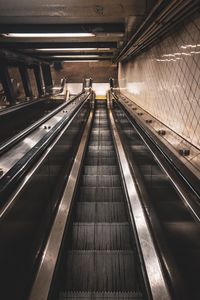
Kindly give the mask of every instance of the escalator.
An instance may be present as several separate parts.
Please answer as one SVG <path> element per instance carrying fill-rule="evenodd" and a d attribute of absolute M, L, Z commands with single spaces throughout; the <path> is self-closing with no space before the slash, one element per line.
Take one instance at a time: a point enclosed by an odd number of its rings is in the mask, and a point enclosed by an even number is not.
<path fill-rule="evenodd" d="M 60 195 L 62 195 L 63 186 L 68 175 L 79 144 L 83 129 L 88 117 L 89 107 L 89 100 L 85 100 L 82 104 L 77 107 L 74 105 L 74 113 L 68 119 L 55 136 L 46 149 L 42 146 L 42 152 L 37 160 L 35 160 L 33 165 L 29 166 L 21 164 L 26 171 L 25 176 L 21 176 L 20 181 L 14 184 L 8 180 L 7 185 L 8 189 L 13 193 L 8 197 L 0 196 L 0 240 L 1 244 L 0 251 L 0 299 L 9 300 L 13 299 L 18 300 L 27 300 L 35 273 L 41 258 L 51 226 L 59 204 Z M 34 158 L 32 153 L 28 156 Z"/>
<path fill-rule="evenodd" d="M 189 189 L 184 189 L 179 184 L 178 180 L 173 182 L 172 177 L 172 171 L 167 174 L 159 162 L 156 150 L 152 152 L 145 141 L 136 125 L 117 103 L 114 104 L 115 121 L 119 124 L 119 129 L 123 140 L 123 144 L 129 156 L 129 160 L 132 164 L 137 181 L 143 195 L 143 200 L 146 211 L 151 223 L 152 231 L 162 257 L 163 263 L 166 269 L 173 292 L 174 299 L 191 299 L 195 300 L 200 299 L 199 277 L 198 275 L 200 268 L 199 258 L 200 256 L 200 242 L 199 238 L 200 234 L 199 217 L 198 211 L 199 203 L 199 199 L 191 193 Z M 193 211 L 192 206 L 193 202 L 197 209 Z"/>
<path fill-rule="evenodd" d="M 142 300 L 157 299 L 167 300 L 171 299 L 152 239 L 138 192 L 128 165 L 128 161 L 119 137 L 117 128 L 108 102 L 101 100 L 94 102 L 93 93 L 90 98 L 86 98 L 80 106 L 69 123 L 63 128 L 59 135 L 42 156 L 37 166 L 33 166 L 29 173 L 2 209 L 0 221 L 0 237 L 2 242 L 1 253 L 0 271 L 1 285 L 0 295 L 3 299 L 46 300 Z"/>
<path fill-rule="evenodd" d="M 93 124 L 86 154 L 82 170 L 79 187 L 76 195 L 75 206 L 73 210 L 70 239 L 68 245 L 65 255 L 63 271 L 61 275 L 58 299 L 66 300 L 79 299 L 128 299 L 139 300 L 144 299 L 142 292 L 143 286 L 137 252 L 129 222 L 124 192 L 121 181 L 120 173 L 111 133 L 106 105 L 106 101 L 97 101 Z"/>
<path fill-rule="evenodd" d="M 95 102 L 93 93 L 90 97 L 86 96 L 62 129 L 59 135 L 42 156 L 39 162 L 29 170 L 29 174 L 0 210 L 1 265 L 0 272 L 1 286 L 0 295 L 3 299 L 36 300 L 144 300 L 199 299 L 200 295 L 198 273 L 200 268 L 199 263 L 200 246 L 198 237 L 200 233 L 198 212 L 199 202 L 164 158 L 149 141 L 134 121 L 117 101 L 112 106 L 112 102 L 100 100 Z"/>

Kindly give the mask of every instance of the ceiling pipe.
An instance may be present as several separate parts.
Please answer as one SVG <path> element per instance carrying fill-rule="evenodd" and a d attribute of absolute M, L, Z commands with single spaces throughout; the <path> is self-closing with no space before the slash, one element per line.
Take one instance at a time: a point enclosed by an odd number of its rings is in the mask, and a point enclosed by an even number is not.
<path fill-rule="evenodd" d="M 149 15 L 141 25 L 137 31 L 128 42 L 121 51 L 114 59 L 115 62 L 126 60 L 131 57 L 139 53 L 145 49 L 153 45 L 157 40 L 168 34 L 173 27 L 182 21 L 196 10 L 199 8 L 199 0 L 179 0 L 167 1 L 163 0 L 158 2 Z"/>

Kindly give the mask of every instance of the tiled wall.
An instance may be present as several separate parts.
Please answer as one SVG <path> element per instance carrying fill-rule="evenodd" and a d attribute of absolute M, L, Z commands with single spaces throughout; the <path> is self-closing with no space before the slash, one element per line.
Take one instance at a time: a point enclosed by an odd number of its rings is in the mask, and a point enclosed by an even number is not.
<path fill-rule="evenodd" d="M 189 19 L 178 29 L 154 47 L 128 62 L 119 65 L 118 76 L 121 92 L 130 98 L 140 106 L 184 138 L 200 149 L 200 14 L 197 14 Z"/>

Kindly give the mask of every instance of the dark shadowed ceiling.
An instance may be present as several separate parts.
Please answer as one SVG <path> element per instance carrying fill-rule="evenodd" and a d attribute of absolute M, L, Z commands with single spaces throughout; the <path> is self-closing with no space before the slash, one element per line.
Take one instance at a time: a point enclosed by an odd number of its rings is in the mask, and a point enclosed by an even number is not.
<path fill-rule="evenodd" d="M 0 0 L 0 47 L 6 49 L 19 51 L 44 60 L 54 61 L 59 60 L 112 60 L 113 56 L 120 48 L 130 35 L 134 32 L 150 10 L 155 1 L 141 0 L 103 0 L 99 1 L 95 0 L 36 0 L 32 1 L 22 0 Z"/>

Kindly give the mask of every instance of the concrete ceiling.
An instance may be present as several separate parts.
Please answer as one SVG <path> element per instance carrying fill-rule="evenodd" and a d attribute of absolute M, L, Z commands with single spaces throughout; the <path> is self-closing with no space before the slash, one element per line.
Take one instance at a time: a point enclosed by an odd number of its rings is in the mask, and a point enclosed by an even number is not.
<path fill-rule="evenodd" d="M 0 22 L 10 23 L 51 23 L 97 23 L 122 22 L 124 18 L 130 15 L 138 16 L 143 15 L 146 8 L 146 1 L 144 0 L 106 0 L 66 0 L 38 0 L 31 1 L 23 0 L 0 0 Z"/>
<path fill-rule="evenodd" d="M 0 0 L 0 46 L 4 48 L 8 47 L 12 49 L 18 48 L 21 52 L 25 48 L 29 48 L 29 53 L 38 57 L 40 53 L 33 50 L 36 48 L 55 48 L 64 48 L 69 47 L 73 48 L 74 42 L 78 48 L 88 47 L 90 44 L 97 48 L 103 47 L 104 48 L 112 42 L 114 46 L 108 51 L 115 51 L 120 48 L 124 41 L 126 41 L 130 33 L 133 32 L 144 18 L 155 1 L 147 0 L 84 0 L 35 0 L 31 1 L 23 0 Z M 51 38 L 47 37 L 43 38 L 38 37 L 32 38 L 16 38 L 6 37 L 1 34 L 6 33 L 13 33 L 22 32 L 42 33 L 77 32 L 92 32 L 95 36 L 87 37 L 61 37 Z M 47 52 L 47 57 L 53 55 Z M 111 59 L 110 54 L 106 59 Z"/>

